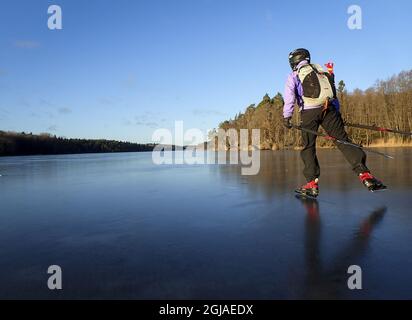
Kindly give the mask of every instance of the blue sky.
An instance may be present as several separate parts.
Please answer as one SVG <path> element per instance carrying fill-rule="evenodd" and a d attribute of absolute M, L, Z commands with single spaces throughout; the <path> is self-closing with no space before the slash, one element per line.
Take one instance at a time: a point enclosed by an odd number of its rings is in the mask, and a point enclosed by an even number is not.
<path fill-rule="evenodd" d="M 311 50 L 313 61 L 322 64 L 333 58 L 337 78 L 345 81 L 349 89 L 370 87 L 378 79 L 384 79 L 402 70 L 411 69 L 412 44 L 410 40 L 412 1 L 390 1 L 287 1 L 177 0 L 171 1 L 141 0 L 1 0 L 0 8 L 0 129 L 38 133 L 45 132 L 68 137 L 102 138 L 142 142 L 149 142 L 154 129 L 160 127 L 173 128 L 174 120 L 183 120 L 185 129 L 196 127 L 204 131 L 231 117 L 252 103 L 259 102 L 266 92 L 271 96 L 282 90 L 289 70 L 287 56 L 292 49 L 303 46 Z M 61 5 L 63 12 L 63 30 L 52 31 L 47 28 L 47 7 L 53 4 Z M 349 30 L 347 26 L 347 9 L 352 4 L 358 4 L 363 10 L 363 30 Z"/>

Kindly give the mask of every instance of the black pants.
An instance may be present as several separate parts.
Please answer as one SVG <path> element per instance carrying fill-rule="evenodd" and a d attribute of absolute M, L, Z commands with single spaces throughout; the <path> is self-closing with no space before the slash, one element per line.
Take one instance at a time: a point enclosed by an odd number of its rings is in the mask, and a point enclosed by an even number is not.
<path fill-rule="evenodd" d="M 302 127 L 315 131 L 317 131 L 320 125 L 324 128 L 328 135 L 335 137 L 341 140 L 350 141 L 344 128 L 344 124 L 339 113 L 331 107 L 328 111 L 322 113 L 322 108 L 311 109 L 303 110 L 301 113 Z M 306 132 L 302 131 L 302 135 L 304 148 L 301 152 L 301 156 L 304 163 L 304 169 L 303 173 L 307 181 L 311 181 L 320 176 L 320 169 L 318 159 L 316 155 L 316 140 L 317 136 Z M 347 145 L 336 143 L 337 146 L 351 166 L 355 173 L 358 174 L 369 170 L 366 166 L 366 155 L 364 151 L 359 148 Z"/>

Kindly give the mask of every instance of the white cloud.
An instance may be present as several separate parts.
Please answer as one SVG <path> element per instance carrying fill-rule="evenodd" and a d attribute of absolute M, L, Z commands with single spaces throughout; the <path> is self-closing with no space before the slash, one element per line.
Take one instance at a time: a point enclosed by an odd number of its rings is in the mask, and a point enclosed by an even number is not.
<path fill-rule="evenodd" d="M 137 79 L 133 74 L 129 74 L 125 80 L 124 80 L 123 84 L 126 89 L 135 89 L 137 86 Z"/>
<path fill-rule="evenodd" d="M 72 112 L 72 110 L 68 108 L 64 107 L 65 108 L 59 108 L 58 111 L 60 114 L 68 114 Z"/>
<path fill-rule="evenodd" d="M 217 110 L 211 109 L 195 109 L 191 111 L 193 112 L 193 114 L 197 116 L 202 116 L 213 115 L 224 116 L 227 114 L 225 113 Z"/>
<path fill-rule="evenodd" d="M 19 48 L 26 49 L 34 49 L 40 47 L 40 43 L 36 41 L 28 40 L 18 40 L 14 42 L 14 46 Z"/>

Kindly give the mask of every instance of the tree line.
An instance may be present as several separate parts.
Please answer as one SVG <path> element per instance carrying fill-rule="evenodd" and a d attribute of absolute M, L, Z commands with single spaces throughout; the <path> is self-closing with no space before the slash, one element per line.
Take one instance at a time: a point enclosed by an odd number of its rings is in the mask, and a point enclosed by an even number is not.
<path fill-rule="evenodd" d="M 40 155 L 68 154 L 83 153 L 99 153 L 122 152 L 131 152 L 152 151 L 155 146 L 154 144 L 141 144 L 100 139 L 96 140 L 88 139 L 70 139 L 53 136 L 49 134 L 44 134 L 36 135 L 29 133 L 21 133 L 0 131 L 0 156 Z"/>
<path fill-rule="evenodd" d="M 375 85 L 365 90 L 356 89 L 352 93 L 346 90 L 344 81 L 338 81 L 337 92 L 341 105 L 341 112 L 343 119 L 350 123 L 373 125 L 404 131 L 412 132 L 412 70 L 402 72 L 384 81 L 377 81 Z M 284 101 L 281 93 L 277 93 L 272 99 L 267 93 L 260 103 L 248 106 L 244 112 L 240 112 L 232 119 L 226 120 L 219 124 L 218 128 L 226 130 L 233 128 L 237 130 L 242 129 L 261 129 L 261 149 L 270 149 L 274 150 L 286 148 L 298 148 L 301 144 L 301 133 L 296 130 L 287 130 L 283 125 L 283 117 L 282 113 Z M 404 145 L 411 144 L 411 137 L 348 127 L 347 132 L 353 141 L 365 146 L 378 145 Z M 332 142 L 319 138 L 317 144 L 322 147 L 332 146 Z M 299 123 L 299 113 L 294 110 L 293 123 Z M 211 137 L 216 132 L 211 132 Z"/>

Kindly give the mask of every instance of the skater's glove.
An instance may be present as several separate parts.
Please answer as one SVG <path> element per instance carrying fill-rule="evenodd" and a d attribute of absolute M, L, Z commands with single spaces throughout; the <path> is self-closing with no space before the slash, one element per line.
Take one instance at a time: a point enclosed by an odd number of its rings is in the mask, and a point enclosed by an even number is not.
<path fill-rule="evenodd" d="M 286 128 L 290 129 L 292 128 L 291 117 L 287 117 L 289 118 L 284 118 L 283 123 Z"/>

